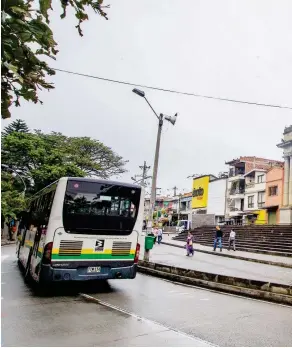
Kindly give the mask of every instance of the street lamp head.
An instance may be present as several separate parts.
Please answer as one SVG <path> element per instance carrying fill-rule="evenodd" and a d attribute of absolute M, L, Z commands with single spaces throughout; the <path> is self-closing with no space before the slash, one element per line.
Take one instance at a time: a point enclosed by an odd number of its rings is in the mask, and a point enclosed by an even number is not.
<path fill-rule="evenodd" d="M 177 116 L 178 114 L 177 113 L 173 116 L 165 116 L 165 120 L 169 121 L 173 126 L 176 122 Z"/>
<path fill-rule="evenodd" d="M 143 97 L 144 99 L 145 95 L 145 92 L 135 88 L 131 91 L 133 92 L 141 97 Z"/>

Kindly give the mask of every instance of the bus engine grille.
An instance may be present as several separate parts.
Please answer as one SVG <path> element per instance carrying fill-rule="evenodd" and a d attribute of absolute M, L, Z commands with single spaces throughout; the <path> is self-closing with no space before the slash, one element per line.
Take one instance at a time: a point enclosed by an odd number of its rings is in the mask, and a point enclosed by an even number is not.
<path fill-rule="evenodd" d="M 113 256 L 127 256 L 130 254 L 131 248 L 131 242 L 113 242 L 112 253 Z"/>
<path fill-rule="evenodd" d="M 61 240 L 60 244 L 59 253 L 60 256 L 80 256 L 81 254 L 83 242 L 81 241 L 75 241 L 65 240 Z"/>

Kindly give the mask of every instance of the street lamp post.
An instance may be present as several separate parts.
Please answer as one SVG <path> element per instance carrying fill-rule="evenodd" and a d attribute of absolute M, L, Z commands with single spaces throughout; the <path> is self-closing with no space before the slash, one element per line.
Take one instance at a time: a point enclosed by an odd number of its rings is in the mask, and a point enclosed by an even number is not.
<path fill-rule="evenodd" d="M 171 116 L 167 116 L 160 113 L 159 117 L 145 96 L 145 92 L 135 88 L 133 92 L 139 96 L 145 99 L 145 100 L 152 110 L 158 120 L 158 127 L 156 145 L 154 161 L 153 169 L 152 182 L 150 201 L 150 206 L 148 224 L 148 233 L 150 232 L 152 227 L 153 221 L 153 215 L 156 197 L 156 190 L 157 178 L 159 158 L 161 135 L 163 124 L 164 119 L 168 121 L 174 125 L 176 121 L 177 115 Z M 144 257 L 144 261 L 149 261 L 149 250 L 145 250 Z"/>
<path fill-rule="evenodd" d="M 20 174 L 15 170 L 11 168 L 7 165 L 3 164 L 1 164 L 1 168 L 2 167 L 13 172 L 14 175 L 19 177 L 22 182 L 24 186 L 24 190 L 21 192 L 21 196 L 22 194 L 24 198 L 25 197 L 25 193 L 27 188 L 25 182 Z"/>

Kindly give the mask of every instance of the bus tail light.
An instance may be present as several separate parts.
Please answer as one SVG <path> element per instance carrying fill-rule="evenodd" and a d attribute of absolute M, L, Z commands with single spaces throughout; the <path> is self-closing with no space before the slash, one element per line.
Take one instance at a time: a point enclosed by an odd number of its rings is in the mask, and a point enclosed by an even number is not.
<path fill-rule="evenodd" d="M 44 249 L 43 260 L 44 265 L 45 264 L 50 264 L 51 260 L 52 252 L 53 242 L 51 242 L 47 244 L 46 245 Z"/>
<path fill-rule="evenodd" d="M 137 264 L 139 259 L 140 249 L 140 245 L 141 244 L 137 243 L 135 255 L 134 263 L 136 263 Z"/>

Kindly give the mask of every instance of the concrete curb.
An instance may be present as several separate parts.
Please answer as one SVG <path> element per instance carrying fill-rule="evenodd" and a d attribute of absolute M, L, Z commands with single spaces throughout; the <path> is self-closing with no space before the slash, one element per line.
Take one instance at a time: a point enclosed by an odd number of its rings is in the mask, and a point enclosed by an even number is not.
<path fill-rule="evenodd" d="M 292 306 L 292 286 L 282 284 L 270 283 L 235 277 L 231 277 L 209 273 L 192 270 L 171 266 L 161 264 L 142 261 L 139 261 L 138 268 L 139 272 L 158 277 L 182 283 L 220 291 L 239 295 L 273 302 Z"/>
<path fill-rule="evenodd" d="M 1 246 L 13 245 L 16 244 L 16 241 L 2 242 L 1 240 Z"/>
<path fill-rule="evenodd" d="M 287 268 L 292 268 L 292 265 L 280 262 L 271 261 L 256 259 L 250 258 L 246 258 L 241 256 L 229 255 L 220 253 L 220 254 L 216 252 L 198 249 L 194 248 L 195 252 L 200 252 L 202 253 L 214 255 L 222 257 L 232 258 L 246 261 L 259 263 L 277 266 Z M 161 244 L 165 244 L 166 245 L 175 247 L 185 249 L 185 247 L 180 245 L 173 244 L 169 242 L 163 242 L 162 240 Z"/>

